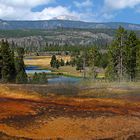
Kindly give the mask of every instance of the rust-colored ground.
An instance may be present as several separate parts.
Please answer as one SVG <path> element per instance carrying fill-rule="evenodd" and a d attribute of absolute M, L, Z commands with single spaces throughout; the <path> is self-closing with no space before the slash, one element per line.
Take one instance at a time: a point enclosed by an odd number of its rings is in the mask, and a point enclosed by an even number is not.
<path fill-rule="evenodd" d="M 41 140 L 60 139 L 77 140 L 92 140 L 90 139 L 101 140 L 140 140 L 140 104 L 139 100 L 131 102 L 130 100 L 118 99 L 89 98 L 57 96 L 50 96 L 42 97 L 36 92 L 26 90 L 22 87 L 17 88 L 16 86 L 13 87 L 4 85 L 0 85 L 0 140 L 24 140 L 28 139 Z"/>

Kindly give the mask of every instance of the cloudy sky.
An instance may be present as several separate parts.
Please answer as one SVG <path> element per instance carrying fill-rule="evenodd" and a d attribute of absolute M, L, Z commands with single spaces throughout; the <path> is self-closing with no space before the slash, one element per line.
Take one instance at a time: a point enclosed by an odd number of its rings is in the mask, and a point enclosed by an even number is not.
<path fill-rule="evenodd" d="M 122 22 L 127 22 L 136 23 L 140 24 L 140 0 L 0 0 L 0 19 L 13 20 L 45 20 L 57 18 L 62 19 L 69 19 L 86 21 L 99 22 L 108 22 L 110 21 L 115 22 L 113 21 Z"/>

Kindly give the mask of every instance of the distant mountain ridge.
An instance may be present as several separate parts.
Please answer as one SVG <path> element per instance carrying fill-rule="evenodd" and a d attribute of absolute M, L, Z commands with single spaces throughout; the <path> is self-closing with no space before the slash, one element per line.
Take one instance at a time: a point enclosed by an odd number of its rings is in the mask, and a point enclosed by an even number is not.
<path fill-rule="evenodd" d="M 86 22 L 81 21 L 65 20 L 54 19 L 52 20 L 46 20 L 30 21 L 12 21 L 4 20 L 0 20 L 0 29 L 7 30 L 24 29 L 49 29 L 66 28 L 72 28 L 89 29 L 116 29 L 120 26 L 122 26 L 126 29 L 131 30 L 140 30 L 140 24 L 125 23 L 113 22 L 102 23 Z"/>
<path fill-rule="evenodd" d="M 123 23 L 93 23 L 84 22 L 80 21 L 64 20 L 52 19 L 54 20 L 38 21 L 12 21 L 0 20 L 0 40 L 6 38 L 11 45 L 12 45 L 13 40 L 17 46 L 26 48 L 26 50 L 38 51 L 42 50 L 46 47 L 46 43 L 48 44 L 52 44 L 58 47 L 61 46 L 67 46 L 67 44 L 73 46 L 84 46 L 95 45 L 100 47 L 104 50 L 112 41 L 116 32 L 116 30 L 120 25 L 129 30 L 135 30 L 136 34 L 140 39 L 140 25 L 137 24 Z M 66 17 L 61 17 L 62 19 Z M 73 17 L 69 17 L 67 18 L 71 18 Z"/>

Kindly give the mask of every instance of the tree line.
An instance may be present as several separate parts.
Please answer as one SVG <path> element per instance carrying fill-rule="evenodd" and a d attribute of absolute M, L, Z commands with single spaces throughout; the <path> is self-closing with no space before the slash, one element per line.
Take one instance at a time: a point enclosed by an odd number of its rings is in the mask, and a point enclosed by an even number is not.
<path fill-rule="evenodd" d="M 68 61 L 65 62 L 62 58 L 60 60 L 56 58 L 56 55 L 53 55 L 51 59 L 50 64 L 52 68 L 57 68 L 58 70 L 60 66 L 61 67 L 71 65 L 71 61 L 66 60 Z"/>
<path fill-rule="evenodd" d="M 116 36 L 109 48 L 108 53 L 109 64 L 108 65 L 106 70 L 106 74 L 107 78 L 111 80 L 124 81 L 135 81 L 140 79 L 140 41 L 137 37 L 135 33 L 133 31 L 129 32 L 124 29 L 123 27 L 119 27 L 119 28 L 117 31 Z"/>
<path fill-rule="evenodd" d="M 76 69 L 81 71 L 83 70 L 84 71 L 86 67 L 90 68 L 91 69 L 91 73 L 93 78 L 96 79 L 97 75 L 97 68 L 103 68 L 105 71 L 105 78 L 111 81 L 136 81 L 140 80 L 140 41 L 135 32 L 126 30 L 122 27 L 118 27 L 120 28 L 116 31 L 116 34 L 110 46 L 108 46 L 108 50 L 107 51 L 103 51 L 97 46 L 93 45 L 90 47 L 83 47 L 77 54 L 75 50 L 71 54 L 72 58 L 69 64 L 72 66 L 76 66 Z"/>
<path fill-rule="evenodd" d="M 83 58 L 80 62 L 83 61 L 81 65 L 81 68 L 84 69 L 84 65 L 86 66 L 87 64 L 91 69 L 94 80 L 96 77 L 96 71 L 97 67 L 105 69 L 105 78 L 109 80 L 110 81 L 120 81 L 118 82 L 125 81 L 136 81 L 140 80 L 140 41 L 135 32 L 126 30 L 122 27 L 120 26 L 116 32 L 116 35 L 110 46 L 108 47 L 108 51 L 106 52 L 102 52 L 99 48 L 95 46 L 92 48 L 86 51 L 86 49 L 83 54 L 83 55 L 80 56 Z M 85 65 L 84 63 L 86 63 L 86 65 Z"/>
<path fill-rule="evenodd" d="M 11 49 L 7 40 L 2 40 L 0 43 L 0 81 L 4 83 L 27 83 L 28 80 L 27 75 L 25 71 L 25 67 L 23 59 L 24 53 L 24 49 L 22 48 Z"/>
<path fill-rule="evenodd" d="M 82 47 L 82 49 L 71 46 L 71 47 L 62 48 L 63 51 L 69 49 L 70 54 L 72 58 L 71 61 L 66 62 L 62 59 L 58 60 L 55 55 L 53 55 L 50 63 L 51 67 L 56 68 L 58 69 L 60 66 L 71 65 L 73 68 L 75 65 L 77 70 L 84 71 L 86 67 L 90 68 L 93 78 L 96 79 L 97 75 L 97 68 L 103 68 L 105 71 L 105 78 L 112 81 L 135 81 L 140 80 L 140 41 L 135 32 L 126 30 L 122 27 L 119 27 L 118 31 L 117 29 L 116 35 L 110 46 L 108 47 L 108 51 L 103 52 L 100 48 L 95 45 Z M 24 53 L 25 53 L 23 48 L 18 47 L 14 47 L 15 45 L 10 46 L 7 40 L 2 40 L 0 43 L 0 81 L 6 83 L 12 82 L 21 83 L 27 83 L 28 79 L 27 75 L 25 71 L 25 67 L 23 59 Z M 34 79 L 40 79 L 40 77 L 44 77 L 42 75 L 37 78 L 38 76 L 39 75 L 35 75 Z M 44 81 L 46 82 L 46 77 Z"/>

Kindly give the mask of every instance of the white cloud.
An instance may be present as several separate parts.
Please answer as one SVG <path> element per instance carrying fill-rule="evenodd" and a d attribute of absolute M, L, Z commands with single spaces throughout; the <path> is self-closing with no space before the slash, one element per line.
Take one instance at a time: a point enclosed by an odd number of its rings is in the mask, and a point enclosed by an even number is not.
<path fill-rule="evenodd" d="M 96 5 L 99 7 L 95 7 L 95 6 L 93 2 L 95 0 L 72 0 L 75 1 L 71 3 L 74 5 L 67 6 L 62 6 L 57 3 L 57 0 L 0 0 L 0 19 L 17 20 L 47 20 L 55 18 L 55 17 L 61 19 L 71 19 L 76 20 L 91 21 L 100 22 L 105 21 L 109 21 L 115 17 L 113 14 L 114 14 L 113 10 L 117 10 L 122 9 L 129 7 L 132 8 L 136 7 L 137 12 L 139 11 L 138 7 L 140 3 L 140 0 L 102 0 L 104 1 L 104 5 Z M 45 7 L 42 11 L 34 12 L 36 11 L 32 11 L 32 9 L 40 5 L 46 5 L 46 8 Z M 47 4 L 51 3 L 54 2 L 55 2 L 59 5 L 54 7 L 50 6 L 47 6 Z M 76 9 L 72 9 L 73 6 L 75 6 L 78 8 Z"/>
<path fill-rule="evenodd" d="M 105 6 L 108 8 L 112 8 L 109 10 L 115 10 L 127 8 L 130 7 L 128 8 L 133 8 L 138 5 L 140 4 L 140 0 L 105 0 Z"/>
<path fill-rule="evenodd" d="M 43 11 L 39 12 L 32 12 L 30 9 L 22 8 L 23 9 L 19 8 L 8 7 L 4 5 L 1 5 L 0 3 L 0 18 L 4 19 L 13 20 L 13 19 L 18 20 L 46 20 L 63 15 L 67 15 L 72 16 L 77 18 L 78 14 L 74 13 L 75 12 L 71 12 L 65 7 L 60 6 L 54 7 L 49 7 L 44 9 Z"/>
<path fill-rule="evenodd" d="M 140 0 L 104 0 L 104 4 L 101 11 L 99 11 L 99 15 L 100 15 L 102 20 L 109 21 L 110 21 L 116 17 L 121 11 L 122 10 L 128 8 L 134 9 L 134 10 L 138 12 L 138 8 L 140 5 Z"/>
<path fill-rule="evenodd" d="M 78 18 L 78 14 L 76 12 L 72 12 L 66 7 L 60 6 L 52 7 L 48 7 L 44 8 L 42 11 L 37 12 L 33 12 L 32 9 L 33 8 L 40 5 L 47 4 L 51 2 L 53 2 L 56 0 L 0 0 L 0 17 L 1 19 L 16 20 L 45 20 L 52 19 L 52 18 L 64 15 L 67 15 Z"/>
<path fill-rule="evenodd" d="M 48 6 L 47 5 L 48 4 L 53 2 L 57 2 L 57 0 L 0 0 L 0 19 L 13 20 L 47 20 L 55 18 L 62 19 L 71 19 L 75 20 L 92 21 L 100 21 L 103 19 L 107 19 L 107 20 L 111 18 L 111 16 L 109 16 L 106 14 L 99 14 L 102 12 L 93 11 L 93 0 L 81 0 L 81 2 L 80 2 L 77 0 L 74 1 L 75 7 L 76 5 L 78 9 L 71 9 L 71 6 L 63 6 L 59 5 L 54 7 Z M 40 5 L 46 5 L 46 7 L 41 11 L 37 11 L 39 12 L 32 11 L 32 9 Z"/>
<path fill-rule="evenodd" d="M 46 8 L 41 12 L 32 12 L 30 16 L 31 18 L 35 20 L 36 19 L 44 20 L 45 19 L 50 19 L 58 17 L 61 17 L 65 15 L 77 18 L 78 17 L 77 13 L 73 12 L 72 12 L 65 7 L 61 6 L 56 6 L 58 7 L 50 7 Z"/>
<path fill-rule="evenodd" d="M 86 0 L 82 2 L 74 1 L 75 6 L 79 8 L 88 7 L 92 7 L 93 6 L 93 2 L 90 0 Z"/>
<path fill-rule="evenodd" d="M 73 10 L 72 11 L 70 7 L 67 7 L 59 5 L 54 7 L 49 6 L 45 8 L 41 11 L 32 11 L 33 8 L 38 6 L 41 5 L 45 4 L 45 5 L 49 3 L 56 1 L 54 0 L 0 0 L 0 19 L 9 20 L 47 20 L 56 18 L 61 19 L 66 19 L 79 20 L 90 21 L 93 19 L 91 18 L 94 14 L 89 11 L 85 11 L 81 10 L 82 11 Z M 88 6 L 90 3 L 90 1 L 88 0 L 83 3 L 82 2 L 82 6 Z"/>

